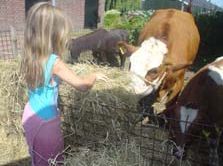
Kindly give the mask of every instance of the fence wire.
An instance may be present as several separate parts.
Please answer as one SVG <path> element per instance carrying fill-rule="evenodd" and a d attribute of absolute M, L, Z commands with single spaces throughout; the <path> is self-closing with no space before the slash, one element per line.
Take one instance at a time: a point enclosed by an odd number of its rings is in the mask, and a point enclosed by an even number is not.
<path fill-rule="evenodd" d="M 121 141 L 134 139 L 140 150 L 140 154 L 144 166 L 170 166 L 174 165 L 181 166 L 186 166 L 190 165 L 197 166 L 204 166 L 209 164 L 209 166 L 219 166 L 223 164 L 223 141 L 221 138 L 218 147 L 218 158 L 214 160 L 219 162 L 219 164 L 210 164 L 210 146 L 208 145 L 207 138 L 202 132 L 208 129 L 213 131 L 215 130 L 215 126 L 199 123 L 195 123 L 168 118 L 164 119 L 161 117 L 155 115 L 147 114 L 151 120 L 154 119 L 152 123 L 144 124 L 136 123 L 136 121 L 142 114 L 128 110 L 125 111 L 124 117 L 120 118 L 116 115 L 119 108 L 113 110 L 114 106 L 107 105 L 108 109 L 113 111 L 101 113 L 93 112 L 90 110 L 86 112 L 78 113 L 76 106 L 71 104 L 66 105 L 62 100 L 60 106 L 62 112 L 66 113 L 64 116 L 64 133 L 69 136 L 66 139 L 69 143 L 82 146 L 87 145 L 95 150 L 100 150 L 101 146 L 106 146 L 106 141 L 101 140 L 108 140 L 118 146 Z M 185 154 L 182 158 L 178 158 L 173 155 L 177 148 L 176 144 L 173 140 L 172 136 L 173 126 L 168 124 L 172 123 L 170 122 L 181 123 L 189 124 L 195 128 L 199 129 L 199 132 L 191 133 L 189 132 L 185 134 L 185 138 L 190 138 L 191 142 L 185 148 Z M 68 95 L 66 100 L 72 100 Z M 164 122 L 161 126 L 159 122 Z M 63 96 L 64 100 L 67 97 Z M 176 132 L 175 134 L 180 134 Z M 75 110 L 77 111 L 70 111 Z"/>

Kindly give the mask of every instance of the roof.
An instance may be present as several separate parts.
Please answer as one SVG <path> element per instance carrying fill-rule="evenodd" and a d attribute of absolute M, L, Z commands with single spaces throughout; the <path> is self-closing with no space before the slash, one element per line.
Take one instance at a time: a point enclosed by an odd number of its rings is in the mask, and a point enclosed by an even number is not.
<path fill-rule="evenodd" d="M 192 5 L 197 7 L 208 8 L 221 8 L 217 6 L 212 3 L 211 4 L 211 0 L 192 0 Z M 191 0 L 184 0 L 188 5 L 188 2 Z M 183 0 L 179 0 L 177 1 L 181 1 Z"/>

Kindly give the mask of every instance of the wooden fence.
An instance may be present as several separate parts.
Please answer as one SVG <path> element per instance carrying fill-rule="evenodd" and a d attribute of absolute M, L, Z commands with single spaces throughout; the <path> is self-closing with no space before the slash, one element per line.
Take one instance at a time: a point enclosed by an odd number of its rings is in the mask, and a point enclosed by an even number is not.
<path fill-rule="evenodd" d="M 11 26 L 10 30 L 4 31 L 0 31 L 0 59 L 10 59 L 14 58 L 21 52 L 23 44 L 23 30 L 17 30 L 12 27 Z"/>

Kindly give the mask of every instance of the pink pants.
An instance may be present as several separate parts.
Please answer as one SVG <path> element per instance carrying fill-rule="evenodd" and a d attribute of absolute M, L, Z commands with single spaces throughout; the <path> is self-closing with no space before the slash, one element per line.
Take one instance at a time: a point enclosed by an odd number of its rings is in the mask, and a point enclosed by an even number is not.
<path fill-rule="evenodd" d="M 29 104 L 28 102 L 25 107 L 22 119 L 23 128 L 24 128 L 26 140 L 29 147 L 29 152 L 32 158 L 32 166 L 41 166 L 58 165 L 63 161 L 63 157 L 64 143 L 63 136 L 60 129 L 60 125 L 61 121 L 59 116 L 54 118 L 50 120 L 44 120 L 39 117 L 34 113 Z"/>

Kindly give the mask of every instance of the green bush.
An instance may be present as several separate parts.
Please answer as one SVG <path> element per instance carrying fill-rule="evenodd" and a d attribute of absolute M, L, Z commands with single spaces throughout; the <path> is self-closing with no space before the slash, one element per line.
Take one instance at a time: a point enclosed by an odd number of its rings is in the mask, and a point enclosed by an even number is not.
<path fill-rule="evenodd" d="M 113 10 L 115 9 L 111 10 L 110 10 L 105 13 L 104 18 L 104 28 L 109 29 L 114 29 L 118 27 L 119 24 L 120 26 L 121 22 L 121 13 L 117 10 Z"/>
<path fill-rule="evenodd" d="M 150 17 L 151 13 L 143 11 L 135 11 L 122 14 L 116 10 L 110 10 L 112 11 L 107 11 L 104 18 L 104 27 L 107 29 L 118 29 L 118 28 L 127 30 L 129 33 L 129 42 L 132 44 L 136 44 L 137 42 L 138 37 L 142 29 Z"/>

